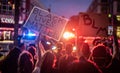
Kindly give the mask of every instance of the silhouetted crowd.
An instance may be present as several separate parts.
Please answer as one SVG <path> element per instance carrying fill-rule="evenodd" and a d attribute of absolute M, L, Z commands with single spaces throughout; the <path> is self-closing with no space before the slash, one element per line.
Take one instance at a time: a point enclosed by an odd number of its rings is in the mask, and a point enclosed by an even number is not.
<path fill-rule="evenodd" d="M 27 48 L 26 45 L 23 43 L 19 44 L 18 47 L 14 47 L 10 48 L 10 50 L 8 54 L 1 60 L 0 61 L 0 72 L 3 73 L 120 73 L 120 62 L 118 58 L 114 57 L 113 52 L 113 43 L 107 42 L 100 42 L 100 40 L 96 40 L 98 41 L 93 41 L 93 45 L 91 49 L 89 44 L 84 42 L 78 46 L 76 51 L 73 51 L 73 45 L 69 43 L 64 45 L 66 46 L 64 48 L 63 45 L 59 43 L 57 43 L 57 47 L 55 50 L 51 49 L 46 49 L 44 45 L 40 42 L 36 44 L 30 44 Z M 106 44 L 110 43 L 110 45 L 109 46 Z"/>

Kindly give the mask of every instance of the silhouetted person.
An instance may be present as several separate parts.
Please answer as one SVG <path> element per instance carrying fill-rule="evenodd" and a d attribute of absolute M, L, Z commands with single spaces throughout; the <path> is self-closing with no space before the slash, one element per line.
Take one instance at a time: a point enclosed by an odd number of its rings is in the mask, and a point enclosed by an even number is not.
<path fill-rule="evenodd" d="M 91 53 L 90 47 L 89 47 L 88 43 L 83 43 L 81 49 L 80 47 L 80 52 L 81 56 L 83 56 L 87 59 L 89 59 L 89 57 Z"/>
<path fill-rule="evenodd" d="M 67 55 L 66 53 L 67 61 L 70 62 L 71 62 L 77 59 L 76 57 L 72 55 L 73 48 L 72 44 L 67 44 L 66 47 L 66 51 Z"/>
<path fill-rule="evenodd" d="M 96 63 L 103 72 L 104 73 L 120 73 L 120 69 L 119 71 L 120 66 L 120 62 L 116 59 L 113 57 L 112 58 L 112 54 L 109 49 L 109 48 L 101 44 L 99 45 L 94 47 L 93 50 L 92 54 L 91 57 L 92 55 L 92 60 Z"/>
<path fill-rule="evenodd" d="M 23 51 L 20 55 L 18 59 L 18 73 L 32 73 L 32 72 L 34 68 L 33 58 L 31 53 L 27 51 Z"/>
<path fill-rule="evenodd" d="M 29 48 L 28 46 L 28 52 L 30 52 L 31 53 L 33 58 L 34 64 L 35 65 L 37 60 L 36 55 L 36 50 L 37 50 L 34 46 L 30 46 Z"/>
<path fill-rule="evenodd" d="M 102 73 L 102 72 L 93 62 L 89 61 L 84 57 L 80 57 L 80 59 L 75 61 L 70 65 L 67 73 Z"/>
<path fill-rule="evenodd" d="M 58 71 L 54 68 L 55 66 L 55 62 L 56 58 L 54 54 L 50 51 L 47 51 L 44 55 L 42 59 L 42 61 L 40 73 L 56 73 Z"/>
<path fill-rule="evenodd" d="M 58 66 L 59 73 L 66 73 L 68 69 L 69 64 L 73 62 L 74 60 L 78 60 L 77 59 L 76 57 L 72 55 L 72 50 L 73 52 L 72 48 L 73 48 L 72 44 L 67 44 L 66 47 L 66 54 L 60 57 L 59 61 Z"/>
<path fill-rule="evenodd" d="M 57 46 L 57 53 L 55 53 L 57 61 L 56 62 L 56 66 L 54 67 L 58 68 L 58 66 L 59 60 L 62 55 L 62 51 L 61 53 L 62 49 L 62 44 L 58 43 Z"/>
<path fill-rule="evenodd" d="M 18 63 L 18 58 L 20 53 L 21 53 L 20 49 L 19 49 L 15 47 L 16 48 L 12 49 L 9 53 L 1 63 L 0 65 L 0 69 L 2 72 L 3 73 L 17 73 Z"/>
<path fill-rule="evenodd" d="M 25 43 L 19 43 L 19 45 L 18 46 L 21 51 L 21 52 L 25 50 L 26 50 L 26 46 Z"/>

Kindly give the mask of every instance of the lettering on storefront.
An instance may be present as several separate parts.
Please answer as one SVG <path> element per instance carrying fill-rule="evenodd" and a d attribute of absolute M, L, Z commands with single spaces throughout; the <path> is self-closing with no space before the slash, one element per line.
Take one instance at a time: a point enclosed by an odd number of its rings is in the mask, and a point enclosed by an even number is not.
<path fill-rule="evenodd" d="M 15 24 L 14 19 L 10 18 L 1 18 L 1 23 L 9 23 L 14 24 L 14 22 Z"/>

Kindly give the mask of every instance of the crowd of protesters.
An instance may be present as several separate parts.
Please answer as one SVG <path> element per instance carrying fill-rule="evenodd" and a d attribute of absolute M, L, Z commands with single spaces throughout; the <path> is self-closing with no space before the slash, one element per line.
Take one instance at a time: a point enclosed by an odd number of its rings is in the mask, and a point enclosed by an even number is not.
<path fill-rule="evenodd" d="M 113 56 L 113 43 L 107 42 L 100 42 L 100 40 L 97 40 L 97 42 L 95 41 L 93 41 L 93 45 L 91 49 L 89 45 L 89 44 L 84 42 L 84 43 L 78 45 L 82 45 L 79 47 L 77 47 L 77 52 L 73 52 L 73 45 L 71 44 L 66 44 L 65 48 L 64 46 L 63 48 L 62 44 L 57 43 L 57 52 L 51 49 L 47 49 L 46 45 L 43 45 L 42 41 L 36 44 L 30 44 L 27 48 L 26 45 L 23 43 L 20 44 L 16 47 L 12 47 L 6 57 L 1 60 L 0 61 L 0 72 L 3 73 L 120 73 L 120 69 L 119 71 L 120 65 L 120 60 Z M 109 43 L 110 43 L 110 45 L 106 45 Z"/>

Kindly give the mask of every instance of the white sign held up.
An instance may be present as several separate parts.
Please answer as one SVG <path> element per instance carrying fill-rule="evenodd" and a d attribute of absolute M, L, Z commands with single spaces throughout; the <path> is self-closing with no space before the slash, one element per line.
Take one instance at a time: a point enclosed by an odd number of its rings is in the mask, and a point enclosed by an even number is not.
<path fill-rule="evenodd" d="M 24 26 L 25 27 L 29 29 L 30 30 L 37 32 L 41 34 L 47 35 L 47 36 L 51 37 L 56 40 L 59 40 L 64 29 L 67 22 L 67 19 L 56 15 L 49 12 L 38 7 L 34 7 L 29 16 Z"/>

